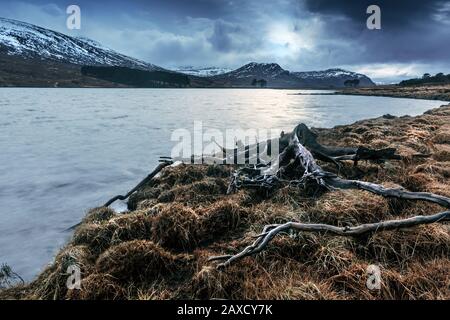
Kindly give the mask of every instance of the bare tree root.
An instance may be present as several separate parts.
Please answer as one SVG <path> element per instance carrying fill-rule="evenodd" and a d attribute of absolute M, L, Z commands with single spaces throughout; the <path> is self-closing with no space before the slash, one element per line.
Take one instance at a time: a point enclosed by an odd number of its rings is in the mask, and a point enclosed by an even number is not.
<path fill-rule="evenodd" d="M 340 169 L 341 165 L 340 162 L 346 160 L 353 160 L 356 166 L 359 160 L 368 160 L 376 162 L 383 162 L 386 160 L 400 160 L 401 156 L 397 154 L 395 148 L 377 149 L 370 149 L 362 146 L 354 147 L 345 147 L 325 146 L 317 142 L 317 135 L 308 128 L 305 124 L 301 123 L 295 127 L 293 131 L 286 134 L 283 131 L 276 144 L 274 142 L 275 139 L 270 139 L 245 146 L 241 143 L 235 143 L 240 146 L 233 149 L 227 149 L 220 145 L 215 140 L 214 142 L 218 147 L 220 151 L 215 155 L 193 155 L 189 158 L 174 158 L 173 161 L 180 161 L 186 163 L 212 163 L 243 164 L 239 161 L 245 159 L 245 163 L 269 165 L 271 163 L 265 163 L 259 157 L 260 154 L 266 153 L 271 154 L 272 146 L 277 145 L 281 154 L 289 145 L 293 137 L 296 137 L 302 145 L 308 149 L 317 159 L 333 163 Z"/>
<path fill-rule="evenodd" d="M 6 264 L 2 264 L 0 267 L 0 289 L 8 288 L 8 287 L 19 284 L 19 283 L 23 285 L 25 282 L 23 278 L 18 274 L 12 270 L 10 266 Z"/>
<path fill-rule="evenodd" d="M 358 189 L 363 190 L 388 198 L 396 198 L 408 200 L 418 200 L 430 202 L 435 203 L 442 206 L 446 208 L 450 208 L 450 198 L 431 193 L 423 192 L 411 192 L 406 190 L 402 188 L 386 188 L 380 185 L 368 182 L 355 180 L 348 180 L 337 178 L 330 178 L 326 180 L 326 184 L 333 187 L 337 189 Z"/>
<path fill-rule="evenodd" d="M 277 161 L 275 161 L 271 167 L 265 168 L 251 168 L 245 167 L 236 171 L 232 176 L 229 188 L 229 192 L 233 192 L 241 188 L 260 188 L 272 191 L 284 183 L 288 183 L 294 185 L 304 188 L 308 183 L 322 187 L 328 190 L 345 189 L 358 189 L 368 191 L 381 196 L 410 200 L 419 200 L 431 202 L 438 204 L 446 208 L 450 208 L 450 198 L 430 193 L 422 192 L 412 192 L 399 188 L 386 188 L 380 185 L 363 181 L 342 179 L 335 174 L 324 170 L 317 164 L 311 152 L 300 143 L 297 136 L 293 135 L 289 144 L 280 155 Z"/>
<path fill-rule="evenodd" d="M 324 170 L 317 164 L 313 154 L 320 154 L 322 159 L 333 159 L 334 161 L 353 160 L 356 166 L 358 160 L 363 159 L 367 160 L 382 161 L 389 159 L 400 159 L 395 149 L 372 150 L 365 148 L 339 148 L 322 146 L 316 140 L 316 135 L 303 124 L 299 124 L 289 135 L 289 143 L 284 145 L 283 150 L 279 156 L 270 166 L 260 167 L 246 167 L 236 170 L 231 179 L 228 190 L 229 194 L 243 188 L 253 188 L 265 190 L 269 194 L 284 184 L 293 185 L 305 189 L 312 186 L 332 191 L 339 189 L 361 189 L 385 197 L 390 197 L 408 200 L 417 200 L 426 201 L 438 204 L 446 208 L 450 208 L 450 198 L 426 192 L 411 192 L 401 188 L 386 188 L 380 185 L 363 181 L 342 179 L 336 174 Z M 316 232 L 329 232 L 341 236 L 355 236 L 378 231 L 412 227 L 419 225 L 450 220 L 450 210 L 428 216 L 418 216 L 401 220 L 394 220 L 361 225 L 352 227 L 339 227 L 322 224 L 306 224 L 299 222 L 290 222 L 283 224 L 268 225 L 252 244 L 236 255 L 229 255 L 213 257 L 209 260 L 219 260 L 226 259 L 226 262 L 219 264 L 218 267 L 225 267 L 234 261 L 249 255 L 256 254 L 265 248 L 276 234 L 289 230 Z"/>
<path fill-rule="evenodd" d="M 446 211 L 428 216 L 417 216 L 404 219 L 386 221 L 375 223 L 364 224 L 351 227 L 340 227 L 324 224 L 306 224 L 298 222 L 289 222 L 282 224 L 267 225 L 262 232 L 253 243 L 237 254 L 231 255 L 216 256 L 209 258 L 209 261 L 220 260 L 226 260 L 225 262 L 218 264 L 217 268 L 223 268 L 229 265 L 235 261 L 251 255 L 257 254 L 266 248 L 268 244 L 274 237 L 280 233 L 292 230 L 306 232 L 310 232 L 331 233 L 340 236 L 358 236 L 369 233 L 413 227 L 419 225 L 428 224 L 438 222 L 450 221 L 450 211 Z"/>
<path fill-rule="evenodd" d="M 129 198 L 133 193 L 137 191 L 143 186 L 148 183 L 163 169 L 168 166 L 174 163 L 173 162 L 173 161 L 166 157 L 161 157 L 159 161 L 161 161 L 160 162 L 157 167 L 132 189 L 126 194 L 124 195 L 118 195 L 112 198 L 106 202 L 103 206 L 103 207 L 107 207 L 111 205 L 113 203 L 118 200 L 125 200 Z M 83 222 L 80 222 L 66 229 L 65 231 L 69 231 L 73 230 L 81 224 Z"/>
<path fill-rule="evenodd" d="M 305 124 L 302 123 L 297 125 L 289 137 L 291 140 L 293 136 L 296 136 L 300 143 L 304 146 L 316 157 L 321 160 L 336 163 L 337 161 L 348 160 L 354 161 L 356 166 L 359 160 L 371 160 L 377 162 L 382 162 L 386 160 L 398 160 L 402 158 L 398 154 L 397 156 L 395 148 L 390 148 L 375 150 L 360 146 L 358 147 L 344 147 L 324 146 L 317 142 L 317 135 L 308 128 Z"/>
<path fill-rule="evenodd" d="M 107 207 L 113 203 L 118 200 L 125 200 L 130 197 L 133 193 L 140 189 L 143 185 L 147 184 L 150 181 L 164 168 L 174 163 L 173 162 L 172 160 L 161 159 L 160 162 L 156 168 L 145 178 L 137 185 L 126 194 L 124 195 L 118 195 L 112 198 L 106 202 L 106 203 L 102 206 Z"/>

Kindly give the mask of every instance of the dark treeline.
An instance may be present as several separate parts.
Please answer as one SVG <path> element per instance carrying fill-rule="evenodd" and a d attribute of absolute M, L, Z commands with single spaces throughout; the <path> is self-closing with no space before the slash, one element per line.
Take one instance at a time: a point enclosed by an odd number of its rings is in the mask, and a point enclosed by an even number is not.
<path fill-rule="evenodd" d="M 172 72 L 160 71 L 148 71 L 128 68 L 126 67 L 109 67 L 87 66 L 83 66 L 81 69 L 81 73 L 86 76 L 94 77 L 100 79 L 135 87 L 143 88 L 178 87 L 185 87 L 190 85 L 190 81 L 188 76 L 181 74 Z"/>
<path fill-rule="evenodd" d="M 418 78 L 401 81 L 399 84 L 405 86 L 411 85 L 432 84 L 445 84 L 450 83 L 450 74 L 445 75 L 444 73 L 439 73 L 433 76 L 432 77 L 429 73 L 425 73 L 422 77 L 423 78 Z"/>
<path fill-rule="evenodd" d="M 267 85 L 267 81 L 264 79 L 256 80 L 258 79 L 254 78 L 251 83 L 252 86 L 266 87 Z"/>
<path fill-rule="evenodd" d="M 358 79 L 349 79 L 344 81 L 344 86 L 345 86 L 348 87 L 346 86 L 356 87 L 360 84 L 360 80 Z"/>

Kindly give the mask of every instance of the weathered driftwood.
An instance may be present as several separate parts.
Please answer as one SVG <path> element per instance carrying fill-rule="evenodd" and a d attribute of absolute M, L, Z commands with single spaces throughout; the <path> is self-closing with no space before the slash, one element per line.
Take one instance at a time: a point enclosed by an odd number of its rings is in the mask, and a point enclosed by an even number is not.
<path fill-rule="evenodd" d="M 349 160 L 353 160 L 356 166 L 359 160 L 368 160 L 378 162 L 382 162 L 386 160 L 398 160 L 402 157 L 396 154 L 395 148 L 377 149 L 370 149 L 362 146 L 356 147 L 345 147 L 325 146 L 320 144 L 317 140 L 317 135 L 308 128 L 305 124 L 301 123 L 295 127 L 292 132 L 285 134 L 283 131 L 276 144 L 274 142 L 275 139 L 271 139 L 246 146 L 242 145 L 233 149 L 227 149 L 220 145 L 214 140 L 220 151 L 217 155 L 193 155 L 189 158 L 180 158 L 172 159 L 186 163 L 196 163 L 239 164 L 237 160 L 242 158 L 247 163 L 270 165 L 270 162 L 267 163 L 260 159 L 259 155 L 264 154 L 271 154 L 272 145 L 279 147 L 278 153 L 282 153 L 289 145 L 291 140 L 294 136 L 298 139 L 300 143 L 310 151 L 313 156 L 320 160 L 334 163 L 340 169 L 340 161 Z"/>
<path fill-rule="evenodd" d="M 409 200 L 421 200 L 435 203 L 450 209 L 450 198 L 430 193 L 422 192 L 412 192 L 399 188 L 386 188 L 377 184 L 356 180 L 348 180 L 340 178 L 334 173 L 323 170 L 317 163 L 309 150 L 302 145 L 296 135 L 292 135 L 290 144 L 284 150 L 280 155 L 278 160 L 269 168 L 246 168 L 236 171 L 231 180 L 229 191 L 231 192 L 240 188 L 265 188 L 271 190 L 276 189 L 278 185 L 287 182 L 292 185 L 305 186 L 307 182 L 312 182 L 318 186 L 324 187 L 329 190 L 342 189 L 358 189 L 368 191 L 386 197 L 391 197 Z"/>
<path fill-rule="evenodd" d="M 324 233 L 329 232 L 341 236 L 358 236 L 369 233 L 389 230 L 393 230 L 401 228 L 407 228 L 419 225 L 439 222 L 450 221 L 450 211 L 445 211 L 429 216 L 417 216 L 405 219 L 385 221 L 376 223 L 364 224 L 352 227 L 340 227 L 324 224 L 308 224 L 297 222 L 289 222 L 282 224 L 275 224 L 266 226 L 263 230 L 262 234 L 258 235 L 254 243 L 248 246 L 243 250 L 237 254 L 231 255 L 216 256 L 209 258 L 209 261 L 220 260 L 226 260 L 225 262 L 218 265 L 218 268 L 226 267 L 236 260 L 261 252 L 277 234 L 291 230 L 306 232 L 320 232 Z"/>
<path fill-rule="evenodd" d="M 286 136 L 283 146 L 287 147 L 294 136 L 298 139 L 299 143 L 308 149 L 317 159 L 335 163 L 345 160 L 353 160 L 356 166 L 359 160 L 369 160 L 378 162 L 382 162 L 386 160 L 398 160 L 402 158 L 394 152 L 396 152 L 395 148 L 378 149 L 378 150 L 366 148 L 361 146 L 357 147 L 346 147 L 324 146 L 317 141 L 317 135 L 308 128 L 305 124 L 301 123 L 294 128 L 293 132 Z"/>
<path fill-rule="evenodd" d="M 143 186 L 150 182 L 162 169 L 174 163 L 173 162 L 173 161 L 169 159 L 171 158 L 161 157 L 160 162 L 156 168 L 140 182 L 126 194 L 124 195 L 119 195 L 115 196 L 106 202 L 103 206 L 106 207 L 110 206 L 113 203 L 118 200 L 125 200 L 129 198 L 133 193 L 137 191 Z M 73 230 L 81 224 L 83 222 L 80 222 L 66 229 L 65 231 L 69 231 Z"/>
<path fill-rule="evenodd" d="M 390 197 L 409 200 L 421 200 L 438 204 L 446 208 L 450 208 L 450 198 L 430 193 L 420 192 L 412 192 L 399 188 L 386 188 L 380 185 L 363 181 L 342 179 L 334 173 L 323 170 L 317 163 L 313 155 L 319 153 L 323 158 L 333 159 L 334 161 L 349 160 L 357 161 L 363 159 L 368 160 L 383 161 L 387 159 L 401 159 L 395 153 L 395 149 L 372 150 L 365 148 L 345 148 L 327 147 L 320 145 L 316 140 L 316 136 L 303 124 L 299 124 L 289 136 L 288 144 L 284 141 L 283 151 L 271 166 L 257 168 L 253 167 L 246 167 L 239 169 L 232 175 L 228 192 L 233 192 L 242 188 L 256 188 L 272 192 L 285 183 L 304 188 L 313 186 L 327 190 L 346 189 L 361 189 L 385 197 Z M 412 227 L 421 224 L 425 224 L 450 220 L 450 212 L 446 211 L 434 215 L 426 216 L 418 216 L 401 220 L 393 220 L 342 228 L 334 226 L 321 224 L 305 224 L 298 222 L 290 222 L 279 225 L 269 225 L 265 227 L 262 234 L 258 236 L 255 242 L 236 255 L 227 255 L 210 258 L 217 261 L 223 259 L 227 261 L 218 265 L 224 267 L 236 260 L 259 252 L 264 249 L 270 240 L 279 233 L 291 229 L 298 231 L 330 232 L 342 236 L 354 236 L 372 232 L 401 228 Z"/>
<path fill-rule="evenodd" d="M 25 282 L 23 278 L 18 274 L 12 270 L 10 266 L 6 264 L 4 264 L 0 266 L 0 289 L 8 288 L 9 287 L 20 284 L 25 284 Z"/>
<path fill-rule="evenodd" d="M 126 194 L 124 195 L 118 195 L 112 198 L 106 202 L 106 203 L 102 206 L 107 207 L 113 203 L 118 200 L 125 200 L 129 198 L 132 194 L 138 190 L 144 185 L 151 181 L 161 170 L 169 165 L 173 164 L 174 163 L 170 160 L 166 159 L 161 159 L 160 162 L 156 168 L 145 178 Z"/>

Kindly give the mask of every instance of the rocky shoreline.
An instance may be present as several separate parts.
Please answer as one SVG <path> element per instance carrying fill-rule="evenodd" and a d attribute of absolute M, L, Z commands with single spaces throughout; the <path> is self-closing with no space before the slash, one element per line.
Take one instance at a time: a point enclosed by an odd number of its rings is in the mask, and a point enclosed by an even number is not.
<path fill-rule="evenodd" d="M 352 190 L 327 192 L 318 196 L 306 194 L 296 187 L 288 186 L 267 197 L 249 189 L 228 195 L 227 188 L 233 166 L 180 165 L 165 168 L 158 177 L 130 197 L 127 212 L 119 214 L 105 207 L 92 209 L 77 228 L 71 240 L 58 254 L 53 263 L 32 282 L 0 291 L 0 299 L 450 299 L 450 227 L 448 223 L 424 225 L 405 230 L 378 232 L 362 238 L 344 238 L 328 234 L 290 233 L 276 237 L 265 252 L 244 259 L 224 270 L 218 270 L 208 257 L 224 254 L 235 254 L 244 248 L 265 225 L 293 220 L 308 223 L 324 223 L 339 226 L 349 226 L 434 213 L 443 208 L 428 203 L 379 197 L 364 191 Z M 346 161 L 340 173 L 349 178 L 359 178 L 391 187 L 401 186 L 412 191 L 424 191 L 450 197 L 450 104 L 429 111 L 417 117 L 394 117 L 388 115 L 328 129 L 320 128 L 313 129 L 322 144 L 342 146 L 363 146 L 375 148 L 396 148 L 402 159 L 388 161 L 382 164 L 361 161 L 356 168 L 351 161 Z M 75 264 L 82 270 L 81 290 L 67 288 L 67 268 Z M 366 287 L 368 267 L 374 265 L 380 268 L 382 281 L 380 290 L 371 290 Z M 336 170 L 332 165 L 319 162 L 328 171 Z"/>

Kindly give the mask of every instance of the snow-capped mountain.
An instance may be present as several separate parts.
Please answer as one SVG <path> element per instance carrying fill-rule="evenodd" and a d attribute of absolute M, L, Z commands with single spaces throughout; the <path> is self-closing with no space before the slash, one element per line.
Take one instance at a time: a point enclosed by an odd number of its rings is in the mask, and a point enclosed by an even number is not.
<path fill-rule="evenodd" d="M 285 75 L 289 74 L 289 71 L 283 69 L 276 63 L 261 63 L 251 62 L 237 69 L 232 71 L 225 74 L 228 77 L 235 77 L 239 79 L 250 78 L 248 77 L 264 78 L 275 79 L 281 75 Z"/>
<path fill-rule="evenodd" d="M 314 78 L 321 78 L 325 77 L 329 78 L 334 77 L 364 77 L 364 75 L 349 71 L 338 68 L 332 68 L 334 69 L 329 69 L 321 71 L 313 71 L 295 72 L 291 72 L 298 77 L 303 79 Z"/>
<path fill-rule="evenodd" d="M 285 87 L 283 88 L 299 87 L 299 81 L 295 76 L 290 75 L 289 71 L 285 70 L 275 63 L 261 63 L 251 62 L 235 70 L 219 75 L 211 77 L 214 82 L 222 86 L 239 87 L 265 86 L 269 87 L 278 88 Z M 264 83 L 262 85 L 261 79 Z"/>
<path fill-rule="evenodd" d="M 172 71 L 200 77 L 208 77 L 223 74 L 231 71 L 232 69 L 227 68 L 213 67 L 206 67 L 198 68 L 191 66 L 181 66 Z"/>
<path fill-rule="evenodd" d="M 291 72 L 284 69 L 276 63 L 260 63 L 252 62 L 235 70 L 219 75 L 210 78 L 224 86 L 240 87 L 241 86 L 249 87 L 254 86 L 265 86 L 275 88 L 339 88 L 345 86 L 345 81 L 359 79 L 359 86 L 371 86 L 376 85 L 367 76 L 342 69 L 330 69 L 322 71 L 298 72 Z"/>
<path fill-rule="evenodd" d="M 329 85 L 340 86 L 344 86 L 344 82 L 347 80 L 352 80 L 359 79 L 359 86 L 372 86 L 376 84 L 370 79 L 366 76 L 362 74 L 353 72 L 338 68 L 334 68 L 321 71 L 292 72 L 292 74 L 303 81 L 312 83 L 314 82 L 319 84 L 321 83 Z"/>
<path fill-rule="evenodd" d="M 80 65 L 88 65 L 119 66 L 149 70 L 164 70 L 155 65 L 138 60 L 116 52 L 103 46 L 97 42 L 90 39 L 79 37 L 72 37 L 64 34 L 23 22 L 0 17 L 0 53 L 12 56 L 18 56 L 29 59 L 44 59 Z"/>

